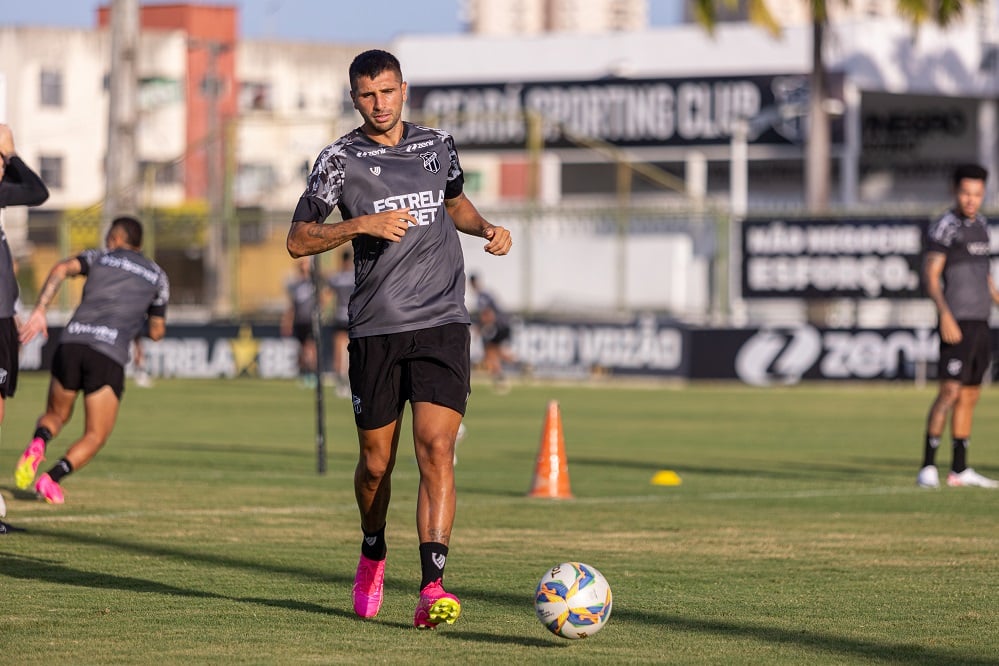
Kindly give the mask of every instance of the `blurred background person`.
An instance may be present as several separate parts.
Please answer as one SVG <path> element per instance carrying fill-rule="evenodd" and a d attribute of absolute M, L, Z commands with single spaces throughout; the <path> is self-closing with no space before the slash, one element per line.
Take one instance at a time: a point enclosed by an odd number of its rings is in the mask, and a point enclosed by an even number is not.
<path fill-rule="evenodd" d="M 484 352 L 482 366 L 489 374 L 497 391 L 504 392 L 509 389 L 503 363 L 512 363 L 514 358 L 509 348 L 511 337 L 511 329 L 508 316 L 491 293 L 482 286 L 477 274 L 472 274 L 469 278 L 469 283 L 474 293 L 476 301 L 475 322 L 483 343 Z"/>
<path fill-rule="evenodd" d="M 348 309 L 351 294 L 354 288 L 354 276 L 353 253 L 349 249 L 341 252 L 339 269 L 329 278 L 328 285 L 334 297 L 334 306 L 332 322 L 332 367 L 337 395 L 341 397 L 350 397 L 348 373 L 349 318 Z"/>
<path fill-rule="evenodd" d="M 45 410 L 38 420 L 34 435 L 15 467 L 15 485 L 24 491 L 34 483 L 35 493 L 50 504 L 63 504 L 62 479 L 86 465 L 104 446 L 116 422 L 125 387 L 125 368 L 134 340 L 145 326 L 151 339 L 158 340 L 165 336 L 169 281 L 163 269 L 141 253 L 143 233 L 142 226 L 137 219 L 125 216 L 114 219 L 107 234 L 105 249 L 91 249 L 59 262 L 51 269 L 32 312 L 21 328 L 20 339 L 25 344 L 38 335 L 48 336 L 46 313 L 65 278 L 82 276 L 86 278 L 81 301 L 62 333 L 52 359 L 51 376 Z M 83 392 L 84 431 L 55 465 L 34 481 L 51 439 L 58 436 L 72 416 L 76 399 Z"/>
<path fill-rule="evenodd" d="M 312 327 L 312 312 L 316 306 L 315 289 L 311 278 L 310 259 L 302 258 L 295 261 L 295 275 L 287 281 L 285 290 L 288 298 L 288 306 L 283 314 L 280 327 L 281 336 L 294 337 L 300 344 L 298 359 L 299 375 L 302 384 L 307 387 L 314 387 L 317 380 L 317 349 Z"/>

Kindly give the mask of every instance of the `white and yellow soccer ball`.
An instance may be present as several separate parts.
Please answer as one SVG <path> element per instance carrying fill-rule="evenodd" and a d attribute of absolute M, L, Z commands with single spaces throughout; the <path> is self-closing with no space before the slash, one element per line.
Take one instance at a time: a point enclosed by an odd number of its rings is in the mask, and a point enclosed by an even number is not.
<path fill-rule="evenodd" d="M 595 567 L 579 562 L 564 562 L 553 567 L 546 572 L 537 585 L 535 596 L 535 609 L 540 622 L 555 635 L 569 639 L 587 638 L 602 629 L 610 618 L 612 607 L 612 592 L 607 580 Z"/>

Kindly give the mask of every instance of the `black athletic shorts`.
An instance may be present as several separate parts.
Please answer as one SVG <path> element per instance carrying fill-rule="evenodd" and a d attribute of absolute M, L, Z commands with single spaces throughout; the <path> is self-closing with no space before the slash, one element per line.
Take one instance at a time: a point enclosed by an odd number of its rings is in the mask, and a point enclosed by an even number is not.
<path fill-rule="evenodd" d="M 120 401 L 122 397 L 125 384 L 125 372 L 123 366 L 104 354 L 84 344 L 68 343 L 58 345 L 53 358 L 51 374 L 66 389 L 72 391 L 83 391 L 86 396 L 106 386 L 110 386 Z"/>
<path fill-rule="evenodd" d="M 0 395 L 4 398 L 12 397 L 16 391 L 19 368 L 19 343 L 17 327 L 14 318 L 0 318 Z"/>
<path fill-rule="evenodd" d="M 480 334 L 484 343 L 489 344 L 494 344 L 499 345 L 509 340 L 511 336 L 511 330 L 509 326 L 504 324 L 485 326 L 480 329 Z"/>
<path fill-rule="evenodd" d="M 293 324 L 293 336 L 301 343 L 314 339 L 313 332 L 312 323 L 296 323 Z"/>
<path fill-rule="evenodd" d="M 406 402 L 429 402 L 447 407 L 464 415 L 470 390 L 470 364 L 469 357 L 470 335 L 468 324 L 456 323 L 408 332 L 351 339 L 348 346 L 349 358 L 349 375 L 356 426 L 366 430 L 380 428 L 398 419 Z"/>
<path fill-rule="evenodd" d="M 980 385 L 991 360 L 991 334 L 988 321 L 958 321 L 962 334 L 962 340 L 955 345 L 947 344 L 941 340 L 938 369 L 938 377 L 942 380 L 956 380 L 967 386 L 976 386 Z"/>

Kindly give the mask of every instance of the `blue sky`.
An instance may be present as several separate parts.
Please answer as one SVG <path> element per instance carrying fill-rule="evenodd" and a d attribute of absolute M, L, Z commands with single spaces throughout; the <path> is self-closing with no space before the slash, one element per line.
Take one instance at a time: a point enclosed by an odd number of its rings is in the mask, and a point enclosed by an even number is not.
<path fill-rule="evenodd" d="M 386 42 L 401 34 L 447 34 L 460 32 L 459 0 L 286 0 L 220 0 L 213 2 L 191 0 L 192 4 L 236 5 L 240 7 L 240 34 L 246 38 L 270 38 L 296 41 L 341 42 Z M 3 24 L 74 27 L 85 28 L 95 26 L 97 6 L 110 4 L 110 0 L 0 0 L 0 20 Z M 678 21 L 685 0 L 649 0 L 651 21 L 655 25 L 665 25 Z M 177 4 L 181 1 L 142 0 L 142 4 Z"/>

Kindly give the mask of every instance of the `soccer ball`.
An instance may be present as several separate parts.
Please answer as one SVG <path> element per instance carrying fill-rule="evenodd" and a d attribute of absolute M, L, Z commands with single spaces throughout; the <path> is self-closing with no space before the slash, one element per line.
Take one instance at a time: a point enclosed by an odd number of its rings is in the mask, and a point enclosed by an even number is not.
<path fill-rule="evenodd" d="M 606 579 L 595 567 L 579 562 L 564 562 L 548 570 L 538 583 L 535 596 L 535 608 L 538 618 L 547 629 L 557 636 L 569 639 L 587 638 L 600 630 L 610 618 L 612 607 L 612 592 Z"/>

